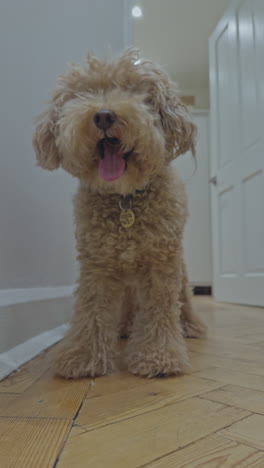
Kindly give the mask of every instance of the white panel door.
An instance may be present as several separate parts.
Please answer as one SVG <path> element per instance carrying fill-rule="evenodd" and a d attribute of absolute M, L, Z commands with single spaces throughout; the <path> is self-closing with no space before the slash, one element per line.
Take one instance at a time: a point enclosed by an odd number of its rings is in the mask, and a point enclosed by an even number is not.
<path fill-rule="evenodd" d="M 264 124 L 264 0 L 234 0 L 232 5 L 218 25 L 210 39 L 210 77 L 211 99 L 211 161 L 212 205 L 214 277 L 214 295 L 218 300 L 264 306 L 264 300 Z"/>

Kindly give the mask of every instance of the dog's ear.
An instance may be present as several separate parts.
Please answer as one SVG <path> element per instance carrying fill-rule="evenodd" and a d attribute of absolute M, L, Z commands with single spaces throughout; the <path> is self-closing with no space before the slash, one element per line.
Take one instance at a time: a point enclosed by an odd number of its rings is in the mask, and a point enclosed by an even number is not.
<path fill-rule="evenodd" d="M 143 90 L 148 94 L 150 103 L 152 104 L 156 112 L 159 113 L 162 126 L 165 134 L 167 151 L 169 160 L 173 159 L 189 150 L 195 155 L 195 149 L 197 130 L 193 122 L 188 110 L 179 97 L 179 91 L 176 84 L 170 79 L 165 71 L 150 62 L 143 61 L 137 66 L 141 71 L 143 80 L 141 86 Z"/>
<path fill-rule="evenodd" d="M 49 109 L 39 115 L 35 121 L 36 125 L 32 141 L 38 163 L 38 165 L 43 168 L 51 170 L 56 169 L 60 166 L 60 159 L 58 150 L 56 145 L 55 134 L 55 128 L 57 117 L 56 107 L 51 104 L 50 105 Z"/>
<path fill-rule="evenodd" d="M 35 129 L 32 141 L 35 152 L 38 165 L 43 168 L 51 170 L 56 169 L 60 166 L 61 158 L 56 142 L 56 138 L 58 130 L 57 124 L 59 120 L 61 110 L 65 102 L 74 97 L 74 93 L 68 87 L 69 74 L 65 74 L 60 76 L 57 83 L 58 84 L 51 98 L 48 109 L 39 115 L 35 120 Z"/>
<path fill-rule="evenodd" d="M 190 150 L 195 157 L 195 148 L 197 133 L 196 125 L 192 121 L 191 117 L 185 105 L 179 101 L 177 102 L 169 104 L 167 108 L 162 109 L 162 123 L 164 130 L 167 135 L 167 141 L 168 149 L 171 155 L 171 159 L 173 159 L 180 155 Z"/>
<path fill-rule="evenodd" d="M 190 150 L 195 157 L 195 148 L 197 133 L 197 127 L 193 122 L 190 114 L 186 106 L 181 101 L 179 97 L 168 94 L 165 99 L 165 103 L 160 107 L 160 112 L 161 122 L 166 136 L 168 155 L 169 153 L 169 159 L 173 159 L 180 155 L 185 153 Z"/>

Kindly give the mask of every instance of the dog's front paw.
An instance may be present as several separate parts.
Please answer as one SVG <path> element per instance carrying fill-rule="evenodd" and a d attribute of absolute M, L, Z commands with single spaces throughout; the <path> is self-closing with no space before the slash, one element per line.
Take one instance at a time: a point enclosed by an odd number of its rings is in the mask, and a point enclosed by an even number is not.
<path fill-rule="evenodd" d="M 79 348 L 74 347 L 67 349 L 61 349 L 55 359 L 54 370 L 56 375 L 69 379 L 75 379 L 85 377 L 92 377 L 101 376 L 110 373 L 114 368 L 114 361 L 108 358 L 105 353 L 96 352 L 96 355 L 91 354 L 86 348 Z"/>
<path fill-rule="evenodd" d="M 165 377 L 173 375 L 178 375 L 185 374 L 190 372 L 190 365 L 188 357 L 184 349 L 182 351 L 168 350 L 159 351 L 156 347 L 153 351 L 147 350 L 141 352 L 137 350 L 137 351 L 131 353 L 128 358 L 128 370 L 134 374 L 144 376 L 149 378 L 154 377 Z"/>

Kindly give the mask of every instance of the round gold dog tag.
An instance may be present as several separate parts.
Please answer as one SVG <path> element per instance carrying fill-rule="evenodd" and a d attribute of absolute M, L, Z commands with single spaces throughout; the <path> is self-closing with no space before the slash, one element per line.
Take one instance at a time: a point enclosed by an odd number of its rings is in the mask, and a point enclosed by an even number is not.
<path fill-rule="evenodd" d="M 132 210 L 130 209 L 123 209 L 120 214 L 120 222 L 123 227 L 127 228 L 131 227 L 134 223 L 135 219 L 135 216 Z"/>

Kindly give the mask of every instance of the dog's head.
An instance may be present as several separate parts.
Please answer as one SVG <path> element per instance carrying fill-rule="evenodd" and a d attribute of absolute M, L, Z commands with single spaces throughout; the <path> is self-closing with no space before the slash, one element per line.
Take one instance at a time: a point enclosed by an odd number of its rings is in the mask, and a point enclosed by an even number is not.
<path fill-rule="evenodd" d="M 136 50 L 128 50 L 114 63 L 89 56 L 87 66 L 73 65 L 67 74 L 61 76 L 47 111 L 38 117 L 33 142 L 39 165 L 50 170 L 61 166 L 68 172 L 86 182 L 95 190 L 102 192 L 130 193 L 147 185 L 151 179 L 159 174 L 163 166 L 179 155 L 189 150 L 194 151 L 196 131 L 186 108 L 177 96 L 177 87 L 159 67 L 148 61 L 140 61 Z"/>

